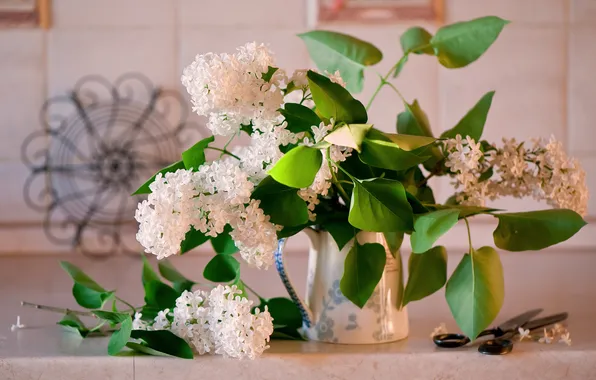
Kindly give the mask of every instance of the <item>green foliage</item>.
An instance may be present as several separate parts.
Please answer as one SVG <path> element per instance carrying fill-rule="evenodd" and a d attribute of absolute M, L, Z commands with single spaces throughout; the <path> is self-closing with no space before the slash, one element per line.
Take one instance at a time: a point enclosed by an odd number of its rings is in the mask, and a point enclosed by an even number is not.
<path fill-rule="evenodd" d="M 187 150 L 182 153 L 182 160 L 186 169 L 190 169 L 197 170 L 206 160 L 204 151 L 207 146 L 214 141 L 214 136 L 210 136 L 204 139 L 203 139 L 197 143 Z"/>
<path fill-rule="evenodd" d="M 153 354 L 157 352 L 172 356 L 188 359 L 192 359 L 194 356 L 191 348 L 186 341 L 167 330 L 150 331 L 140 330 L 133 330 L 130 335 L 133 339 L 141 340 L 141 343 L 133 342 L 134 344 L 127 344 L 128 347 L 134 350 L 145 353 Z"/>
<path fill-rule="evenodd" d="M 303 105 L 295 103 L 286 103 L 283 109 L 278 110 L 284 117 L 287 124 L 287 129 L 294 133 L 307 132 L 311 133 L 311 126 L 318 126 L 321 122 L 321 120 L 313 110 Z"/>
<path fill-rule="evenodd" d="M 422 253 L 428 251 L 440 237 L 458 223 L 459 210 L 455 209 L 447 209 L 432 212 L 425 214 L 419 215 L 414 222 L 414 231 L 411 236 L 412 253 Z"/>
<path fill-rule="evenodd" d="M 212 246 L 216 253 L 229 255 L 238 252 L 238 249 L 235 244 L 233 238 L 229 235 L 232 230 L 231 226 L 228 224 L 224 227 L 224 231 L 215 237 L 211 237 L 211 242 Z"/>
<path fill-rule="evenodd" d="M 354 179 L 354 190 L 352 194 L 350 213 L 348 219 L 351 225 L 365 231 L 385 232 L 406 231 L 411 231 L 413 228 L 413 216 L 412 209 L 406 198 L 406 193 L 402 184 L 398 181 L 380 178 L 369 180 L 362 180 Z"/>
<path fill-rule="evenodd" d="M 258 307 L 262 312 L 266 306 L 274 321 L 275 327 L 286 327 L 294 330 L 302 327 L 302 316 L 296 304 L 291 299 L 280 297 L 262 300 L 262 302 Z"/>
<path fill-rule="evenodd" d="M 172 282 L 174 290 L 181 293 L 185 290 L 191 291 L 192 287 L 197 283 L 188 279 L 184 276 L 172 265 L 170 261 L 165 259 L 158 262 L 158 270 L 162 277 L 171 282 Z"/>
<path fill-rule="evenodd" d="M 81 320 L 78 316 L 72 313 L 67 312 L 63 317 L 57 324 L 68 330 L 72 331 L 78 334 L 84 338 L 90 333 L 90 331 Z"/>
<path fill-rule="evenodd" d="M 383 246 L 377 243 L 369 243 L 361 245 L 356 241 L 346 257 L 344 265 L 344 272 L 340 284 L 340 289 L 343 295 L 360 308 L 364 306 L 372 294 L 382 275 L 386 261 L 386 254 Z"/>
<path fill-rule="evenodd" d="M 439 61 L 444 67 L 451 68 L 461 68 L 475 61 L 492 45 L 499 35 L 503 27 L 510 22 L 495 16 L 489 16 L 475 19 L 470 21 L 460 22 L 444 26 L 440 28 L 430 42 Z"/>
<path fill-rule="evenodd" d="M 69 275 L 73 279 L 74 283 L 72 291 L 73 296 L 78 304 L 83 307 L 90 309 L 97 309 L 102 308 L 106 301 L 113 296 L 113 292 L 107 291 L 75 265 L 65 261 L 61 261 L 60 265 Z"/>
<path fill-rule="evenodd" d="M 127 343 L 130 338 L 132 331 L 132 319 L 130 315 L 126 315 L 120 323 L 120 328 L 113 333 L 108 343 L 108 355 L 115 355 L 121 351 L 125 347 Z"/>
<path fill-rule="evenodd" d="M 503 271 L 498 253 L 491 247 L 483 247 L 464 256 L 455 271 L 449 279 L 446 286 L 446 298 L 452 313 L 458 325 L 463 332 L 472 339 L 476 338 L 481 331 L 488 327 L 498 314 L 503 303 L 504 291 Z"/>
<path fill-rule="evenodd" d="M 192 227 L 186 234 L 184 239 L 181 244 L 180 250 L 180 254 L 184 254 L 208 241 L 209 237 L 197 230 Z"/>
<path fill-rule="evenodd" d="M 279 69 L 279 68 L 268 66 L 268 71 L 262 74 L 262 79 L 267 82 L 270 82 L 273 76 Z"/>
<path fill-rule="evenodd" d="M 401 134 L 422 136 L 433 137 L 432 133 L 426 113 L 421 108 L 417 100 L 414 100 L 413 104 L 409 104 L 404 102 L 405 110 L 397 116 L 397 131 Z"/>
<path fill-rule="evenodd" d="M 270 176 L 276 181 L 287 186 L 295 188 L 305 188 L 311 185 L 321 165 L 323 158 L 321 152 L 317 149 L 305 146 L 297 146 L 284 155 L 269 172 Z"/>
<path fill-rule="evenodd" d="M 326 119 L 334 119 L 336 123 L 341 122 L 349 124 L 365 124 L 368 118 L 365 107 L 358 100 L 354 99 L 350 93 L 340 85 L 333 82 L 328 78 L 312 71 L 308 71 L 307 76 L 312 97 L 316 107 L 317 113 Z"/>
<path fill-rule="evenodd" d="M 185 165 L 184 165 L 183 161 L 178 161 L 174 163 L 163 169 L 162 169 L 155 174 L 147 181 L 136 190 L 132 195 L 148 194 L 152 192 L 150 191 L 149 185 L 154 182 L 156 175 L 162 173 L 160 174 L 164 175 L 169 172 L 174 172 L 180 169 L 185 169 Z"/>
<path fill-rule="evenodd" d="M 153 281 L 160 282 L 161 280 L 159 276 L 157 274 L 153 269 L 149 261 L 145 255 L 143 253 L 142 258 L 143 265 L 142 270 L 142 281 L 143 285 L 147 284 L 149 282 Z"/>
<path fill-rule="evenodd" d="M 312 59 L 320 70 L 333 73 L 339 69 L 342 77 L 346 82 L 349 90 L 353 92 L 359 92 L 363 89 L 364 69 L 379 62 L 383 57 L 381 51 L 371 44 L 351 36 L 335 32 L 319 30 L 316 30 L 298 35 L 305 43 Z"/>
<path fill-rule="evenodd" d="M 359 157 L 361 161 L 371 166 L 386 169 L 398 171 L 405 170 L 416 166 L 431 158 L 427 155 L 421 156 L 401 148 L 388 136 L 381 132 L 374 129 L 370 131 L 362 142 L 362 151 Z"/>
<path fill-rule="evenodd" d="M 276 181 L 270 176 L 268 176 L 260 182 L 253 192 L 251 198 L 261 201 L 259 206 L 265 214 L 270 216 L 270 222 L 285 226 L 297 226 L 308 222 L 308 211 L 306 203 L 298 194 L 296 188 L 289 187 Z"/>
<path fill-rule="evenodd" d="M 358 231 L 358 229 L 355 229 L 347 220 L 343 219 L 335 220 L 323 224 L 323 229 L 329 232 L 333 238 L 337 245 L 339 250 L 342 250 L 348 242 L 354 238 Z"/>
<path fill-rule="evenodd" d="M 442 246 L 436 246 L 421 254 L 411 254 L 408 263 L 408 271 L 409 275 L 404 294 L 402 305 L 405 306 L 410 302 L 422 299 L 434 293 L 443 287 L 447 279 L 447 250 Z"/>
<path fill-rule="evenodd" d="M 469 136 L 478 142 L 481 137 L 495 91 L 490 91 L 483 96 L 476 104 L 458 123 L 455 127 L 441 134 L 441 138 L 455 138 L 458 134 L 462 136 L 462 138 Z"/>
<path fill-rule="evenodd" d="M 401 36 L 400 41 L 404 54 L 414 53 L 415 54 L 423 54 L 434 55 L 434 51 L 430 43 L 432 36 L 428 31 L 421 27 L 411 27 Z"/>
<path fill-rule="evenodd" d="M 240 270 L 240 264 L 233 256 L 221 254 L 216 254 L 205 267 L 203 273 L 204 278 L 210 281 L 217 282 L 229 282 L 235 280 L 239 276 Z"/>
<path fill-rule="evenodd" d="M 499 223 L 493 234 L 494 240 L 497 247 L 510 251 L 539 250 L 562 242 L 570 238 L 582 228 L 586 223 L 580 215 L 571 210 L 563 209 L 554 209 L 550 210 L 546 210 L 527 212 L 493 214 L 498 218 Z"/>
<path fill-rule="evenodd" d="M 327 135 L 324 140 L 335 145 L 353 148 L 358 152 L 361 152 L 361 145 L 364 138 L 368 132 L 373 126 L 369 124 L 345 124 L 335 130 Z"/>
<path fill-rule="evenodd" d="M 404 235 L 404 231 L 397 231 L 395 232 L 384 232 L 383 234 L 389 250 L 393 257 L 400 260 L 402 259 L 398 255 L 399 250 L 403 242 Z"/>

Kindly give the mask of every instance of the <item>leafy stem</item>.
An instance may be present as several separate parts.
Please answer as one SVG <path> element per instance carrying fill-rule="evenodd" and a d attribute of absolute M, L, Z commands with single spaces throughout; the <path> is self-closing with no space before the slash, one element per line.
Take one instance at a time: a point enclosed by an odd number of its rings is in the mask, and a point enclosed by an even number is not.
<path fill-rule="evenodd" d="M 401 59 L 394 65 L 390 69 L 385 76 L 381 77 L 381 81 L 380 83 L 373 94 L 366 107 L 367 111 L 371 106 L 374 100 L 380 91 L 383 86 L 389 83 L 387 80 L 394 71 L 406 61 L 409 53 L 403 55 Z"/>
<path fill-rule="evenodd" d="M 122 303 L 129 307 L 132 311 L 136 312 L 136 308 L 134 306 L 123 299 L 117 296 L 115 298 Z"/>
<path fill-rule="evenodd" d="M 468 218 L 463 218 L 466 225 L 468 235 L 469 249 L 469 253 L 472 254 L 473 252 L 473 247 L 471 237 L 471 233 L 469 223 L 467 219 Z"/>
<path fill-rule="evenodd" d="M 234 159 L 240 160 L 240 158 L 232 153 L 225 149 L 218 148 L 216 147 L 211 147 L 209 146 L 204 149 L 209 149 L 221 152 L 223 154 L 221 155 L 226 154 L 230 156 L 236 158 Z"/>
<path fill-rule="evenodd" d="M 70 314 L 82 316 L 86 316 L 93 317 L 97 318 L 92 312 L 73 310 L 66 308 L 61 308 L 50 306 L 36 304 L 24 301 L 21 301 L 21 306 L 29 307 L 41 310 L 66 314 Z"/>
<path fill-rule="evenodd" d="M 229 145 L 233 140 L 236 136 L 236 134 L 233 134 L 228 140 L 224 146 L 222 151 L 219 157 L 220 159 L 227 151 L 228 153 L 227 149 Z"/>
<path fill-rule="evenodd" d="M 333 167 L 334 162 L 328 157 L 327 158 L 327 159 L 332 178 L 332 183 L 336 186 L 341 197 L 346 205 L 349 205 L 350 201 L 350 198 L 345 190 L 341 184 L 342 181 L 338 180 Z M 343 171 L 340 166 L 336 164 L 339 168 Z"/>
<path fill-rule="evenodd" d="M 261 296 L 253 289 L 244 282 L 244 287 L 248 290 L 259 299 L 260 303 L 264 303 L 266 300 Z"/>

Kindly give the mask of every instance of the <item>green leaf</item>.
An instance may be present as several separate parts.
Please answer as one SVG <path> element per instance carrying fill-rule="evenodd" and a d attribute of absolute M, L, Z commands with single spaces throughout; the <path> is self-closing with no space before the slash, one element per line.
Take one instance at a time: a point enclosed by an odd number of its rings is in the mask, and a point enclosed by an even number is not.
<path fill-rule="evenodd" d="M 427 251 L 422 254 L 414 254 L 410 255 L 408 266 L 409 277 L 404 292 L 403 307 L 410 302 L 422 299 L 434 293 L 443 287 L 447 279 L 447 254 L 446 249 L 442 246 L 436 246 Z"/>
<path fill-rule="evenodd" d="M 191 291 L 190 290 L 197 283 L 188 279 L 183 275 L 174 267 L 170 261 L 166 260 L 162 260 L 158 262 L 158 268 L 159 272 L 164 278 L 173 283 L 173 287 L 177 292 L 181 293 L 185 290 Z"/>
<path fill-rule="evenodd" d="M 232 230 L 231 226 L 228 223 L 225 227 L 223 232 L 219 234 L 215 237 L 211 237 L 211 243 L 214 250 L 219 254 L 231 255 L 238 252 L 238 248 L 237 248 L 233 239 L 230 234 Z"/>
<path fill-rule="evenodd" d="M 381 279 L 386 261 L 386 255 L 384 247 L 380 244 L 376 243 L 369 243 L 361 245 L 356 241 L 346 257 L 344 265 L 344 272 L 340 284 L 340 290 L 347 298 L 360 308 L 364 306 L 372 294 L 376 286 Z"/>
<path fill-rule="evenodd" d="M 293 301 L 287 298 L 280 297 L 268 299 L 257 307 L 262 311 L 267 307 L 270 314 L 274 321 L 275 325 L 279 326 L 283 326 L 295 329 L 302 327 L 302 316 L 299 309 Z"/>
<path fill-rule="evenodd" d="M 494 320 L 502 307 L 504 296 L 504 286 L 502 265 L 498 253 L 491 247 L 483 247 L 470 254 L 465 254 L 458 266 L 448 281 L 446 287 L 446 298 L 452 313 L 460 329 L 472 340 Z"/>
<path fill-rule="evenodd" d="M 135 191 L 132 195 L 148 194 L 152 192 L 150 191 L 149 185 L 154 182 L 156 176 L 160 173 L 164 175 L 169 172 L 174 172 L 180 169 L 185 169 L 185 165 L 184 165 L 183 161 L 178 161 L 159 171 L 155 174 L 147 181 Z"/>
<path fill-rule="evenodd" d="M 365 231 L 385 232 L 404 231 L 411 231 L 413 228 L 413 214 L 412 209 L 406 198 L 406 193 L 402 184 L 398 181 L 380 178 L 370 180 L 354 180 L 355 186 L 352 195 L 348 220 L 353 226 Z"/>
<path fill-rule="evenodd" d="M 345 124 L 335 130 L 326 136 L 324 140 L 332 144 L 340 146 L 350 147 L 359 152 L 361 151 L 360 147 L 365 136 L 372 127 L 372 124 Z"/>
<path fill-rule="evenodd" d="M 274 326 L 274 330 L 270 338 L 272 340 L 296 340 L 305 341 L 304 337 L 294 328 L 290 328 L 285 326 Z"/>
<path fill-rule="evenodd" d="M 303 105 L 295 103 L 286 103 L 283 109 L 278 110 L 284 117 L 287 124 L 287 129 L 294 133 L 307 132 L 313 133 L 312 132 L 311 126 L 319 126 L 321 120 L 313 110 Z"/>
<path fill-rule="evenodd" d="M 60 266 L 67 272 L 74 282 L 79 284 L 90 289 L 94 290 L 98 292 L 105 292 L 106 290 L 98 284 L 90 277 L 86 274 L 79 268 L 73 264 L 65 261 L 61 261 Z"/>
<path fill-rule="evenodd" d="M 73 286 L 72 292 L 73 296 L 78 304 L 84 308 L 93 309 L 97 309 L 102 308 L 106 301 L 112 297 L 114 293 L 110 291 L 99 292 L 91 288 L 89 288 L 76 282 Z"/>
<path fill-rule="evenodd" d="M 143 330 L 133 330 L 131 333 L 131 337 L 135 339 L 139 339 L 145 342 L 145 346 L 153 350 L 166 354 L 177 357 L 189 359 L 193 359 L 193 353 L 188 343 L 181 338 L 166 330 L 149 331 Z"/>
<path fill-rule="evenodd" d="M 127 315 L 125 319 L 121 323 L 119 329 L 113 333 L 108 343 L 108 355 L 115 355 L 121 351 L 126 345 L 131 336 L 132 331 L 132 319 L 130 315 Z"/>
<path fill-rule="evenodd" d="M 493 167 L 489 167 L 486 171 L 481 174 L 478 179 L 478 182 L 483 182 L 489 179 L 493 176 L 494 172 Z"/>
<path fill-rule="evenodd" d="M 144 284 L 145 296 L 145 301 L 148 307 L 155 309 L 162 310 L 168 308 L 172 309 L 175 305 L 176 301 L 180 294 L 175 290 L 173 288 L 162 282 L 154 281 L 150 281 Z"/>
<path fill-rule="evenodd" d="M 420 106 L 417 100 L 416 100 L 411 104 L 404 102 L 405 110 L 397 116 L 397 130 L 399 134 L 412 135 L 432 137 L 432 133 L 427 116 Z"/>
<path fill-rule="evenodd" d="M 89 334 L 89 330 L 77 315 L 67 312 L 59 322 L 56 323 L 60 325 L 79 334 L 83 338 Z"/>
<path fill-rule="evenodd" d="M 412 151 L 417 149 L 423 147 L 430 145 L 436 141 L 435 137 L 430 137 L 414 135 L 384 133 L 384 136 L 394 143 L 400 148 L 406 151 Z"/>
<path fill-rule="evenodd" d="M 182 160 L 186 169 L 190 170 L 192 169 L 197 170 L 201 165 L 205 163 L 206 160 L 204 151 L 207 146 L 214 141 L 214 136 L 210 136 L 206 138 L 201 140 L 190 148 L 182 153 Z"/>
<path fill-rule="evenodd" d="M 353 227 L 348 221 L 344 219 L 334 220 L 326 223 L 322 225 L 322 228 L 330 233 L 337 245 L 339 250 L 342 250 L 348 242 L 354 238 L 358 230 Z"/>
<path fill-rule="evenodd" d="M 143 265 L 142 268 L 142 281 L 143 285 L 147 284 L 149 282 L 153 281 L 157 282 L 161 282 L 161 279 L 153 269 L 149 261 L 145 255 L 143 253 L 142 258 Z"/>
<path fill-rule="evenodd" d="M 271 80 L 271 79 L 273 76 L 279 69 L 275 67 L 268 66 L 268 70 L 267 72 L 262 74 L 262 78 L 264 81 L 269 83 Z"/>
<path fill-rule="evenodd" d="M 182 254 L 186 253 L 195 248 L 201 245 L 210 239 L 210 238 L 201 232 L 191 227 L 191 229 L 186 233 L 185 238 L 181 243 L 180 252 Z"/>
<path fill-rule="evenodd" d="M 431 40 L 431 44 L 439 61 L 444 67 L 451 68 L 459 68 L 464 67 L 478 59 L 495 41 L 508 21 L 495 16 L 488 16 L 468 21 L 451 24 L 440 28 Z"/>
<path fill-rule="evenodd" d="M 459 210 L 455 209 L 447 209 L 432 212 L 418 216 L 414 223 L 414 231 L 411 236 L 410 240 L 413 253 L 422 253 L 428 251 L 440 237 L 458 223 Z"/>
<path fill-rule="evenodd" d="M 298 146 L 287 153 L 281 158 L 269 172 L 270 176 L 278 182 L 287 186 L 295 188 L 305 188 L 310 186 L 321 166 L 323 158 L 321 152 L 317 149 L 305 146 Z"/>
<path fill-rule="evenodd" d="M 371 44 L 351 36 L 335 32 L 319 30 L 316 30 L 298 35 L 305 43 L 312 59 L 320 70 L 333 73 L 338 69 L 342 77 L 346 82 L 349 90 L 355 92 L 359 92 L 363 89 L 364 68 L 378 63 L 382 58 L 382 54 L 380 50 Z"/>
<path fill-rule="evenodd" d="M 97 310 L 93 310 L 92 313 L 98 317 L 102 319 L 110 322 L 114 324 L 122 323 L 124 321 L 128 318 L 130 318 L 130 315 L 126 313 L 111 312 L 107 311 Z"/>
<path fill-rule="evenodd" d="M 394 258 L 398 258 L 398 252 L 403 242 L 404 235 L 404 231 L 398 231 L 396 232 L 387 232 L 383 233 L 386 242 L 390 252 Z"/>
<path fill-rule="evenodd" d="M 218 254 L 213 257 L 205 267 L 203 273 L 204 278 L 210 281 L 217 282 L 231 282 L 239 276 L 240 268 L 239 262 L 232 256 Z"/>
<path fill-rule="evenodd" d="M 458 123 L 455 127 L 446 131 L 441 134 L 441 138 L 455 138 L 458 134 L 464 137 L 469 136 L 477 142 L 481 137 L 488 113 L 491 106 L 493 97 L 495 93 L 494 91 L 490 91 L 483 96 L 476 104 Z"/>
<path fill-rule="evenodd" d="M 493 234 L 494 240 L 497 247 L 510 251 L 540 250 L 567 240 L 579 231 L 586 223 L 579 214 L 571 210 L 565 209 L 553 209 L 551 210 L 546 210 L 527 212 L 493 214 L 499 219 L 499 223 Z"/>
<path fill-rule="evenodd" d="M 261 201 L 259 206 L 265 214 L 270 216 L 270 222 L 284 226 L 294 226 L 301 225 L 308 222 L 308 209 L 306 203 L 298 194 L 296 188 L 289 187 L 276 181 L 270 175 L 259 183 L 252 193 L 251 198 Z"/>
<path fill-rule="evenodd" d="M 327 119 L 334 119 L 335 123 L 344 122 L 348 124 L 366 124 L 368 117 L 364 105 L 352 97 L 350 93 L 340 85 L 333 82 L 328 78 L 312 71 L 308 71 L 307 76 L 312 97 L 318 113 Z"/>
<path fill-rule="evenodd" d="M 386 169 L 399 171 L 408 169 L 412 167 L 416 166 L 430 158 L 430 156 L 419 156 L 416 154 L 402 149 L 387 136 L 379 131 L 371 130 L 362 143 L 362 151 L 359 156 L 361 161 L 372 166 Z"/>
<path fill-rule="evenodd" d="M 428 31 L 423 28 L 419 27 L 411 27 L 401 36 L 400 41 L 404 54 L 412 53 L 419 54 L 423 54 L 434 55 L 434 51 L 430 43 L 432 36 Z"/>
<path fill-rule="evenodd" d="M 394 78 L 398 77 L 408 60 L 408 55 L 405 55 L 399 60 L 394 72 L 393 73 L 393 78 Z"/>
<path fill-rule="evenodd" d="M 153 349 L 145 345 L 146 344 L 131 342 L 130 341 L 126 343 L 126 347 L 127 347 L 136 352 L 148 355 L 155 356 L 172 357 L 172 356 L 159 351 Z"/>

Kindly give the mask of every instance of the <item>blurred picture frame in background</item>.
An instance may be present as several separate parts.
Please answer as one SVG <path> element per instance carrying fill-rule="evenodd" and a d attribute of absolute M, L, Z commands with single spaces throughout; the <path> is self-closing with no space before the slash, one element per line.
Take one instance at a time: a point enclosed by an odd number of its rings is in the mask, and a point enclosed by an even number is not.
<path fill-rule="evenodd" d="M 443 0 L 313 0 L 318 3 L 317 12 L 318 16 L 316 21 L 325 23 L 334 22 L 378 23 L 410 20 L 425 20 L 439 22 L 443 21 Z"/>
<path fill-rule="evenodd" d="M 0 28 L 42 28 L 46 29 L 50 27 L 50 7 L 51 0 L 0 0 Z"/>

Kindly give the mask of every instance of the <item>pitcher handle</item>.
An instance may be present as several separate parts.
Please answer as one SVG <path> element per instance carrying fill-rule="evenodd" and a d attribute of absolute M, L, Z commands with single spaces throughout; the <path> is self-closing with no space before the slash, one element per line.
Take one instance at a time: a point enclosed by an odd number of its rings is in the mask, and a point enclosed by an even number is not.
<path fill-rule="evenodd" d="M 295 303 L 301 313 L 304 327 L 309 328 L 312 326 L 313 317 L 311 311 L 303 300 L 297 294 L 294 287 L 291 282 L 285 268 L 284 258 L 282 252 L 288 238 L 283 238 L 278 240 L 278 246 L 274 254 L 274 260 L 276 268 L 284 286 L 293 302 Z"/>

